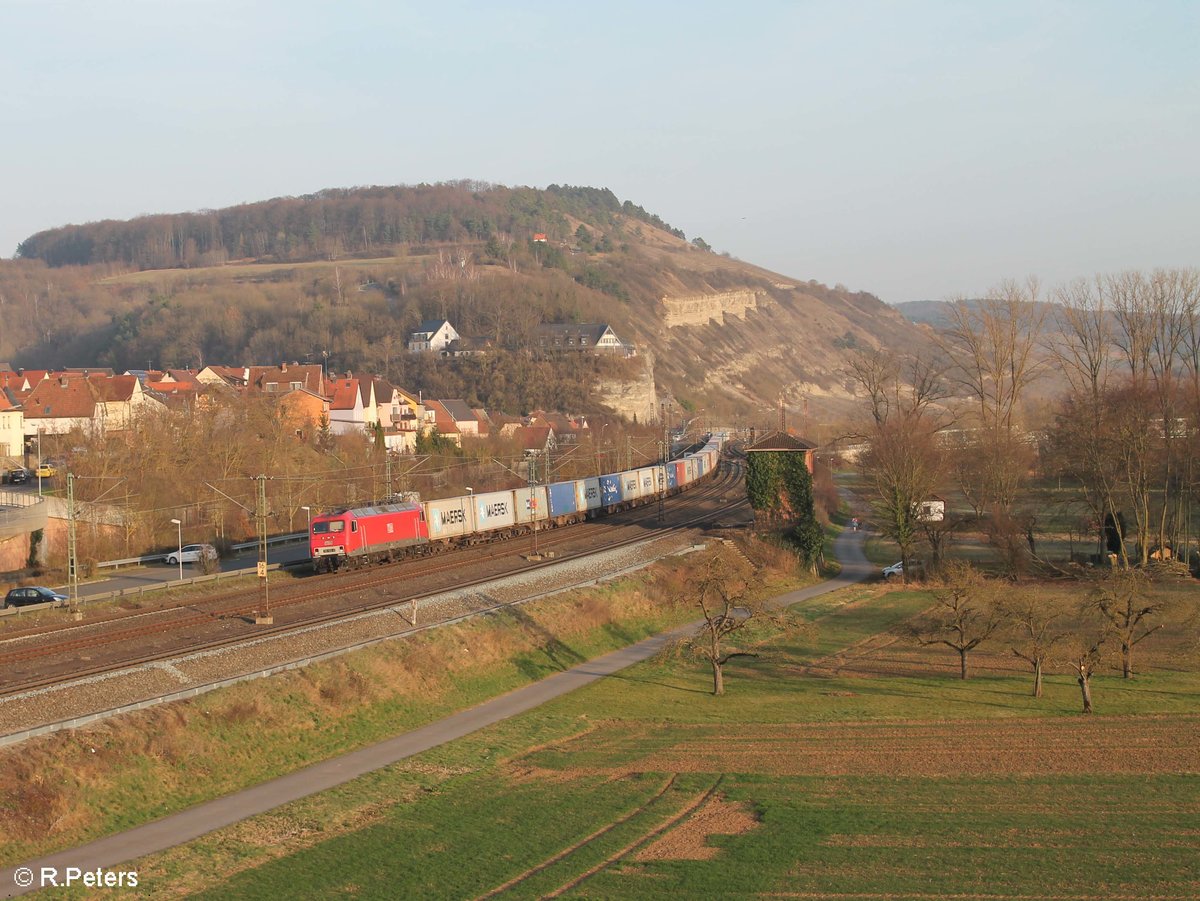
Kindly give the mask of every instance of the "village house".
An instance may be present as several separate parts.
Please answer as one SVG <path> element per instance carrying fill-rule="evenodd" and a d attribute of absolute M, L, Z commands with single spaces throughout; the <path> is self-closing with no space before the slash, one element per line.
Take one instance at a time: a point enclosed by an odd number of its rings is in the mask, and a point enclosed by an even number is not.
<path fill-rule="evenodd" d="M 196 375 L 196 379 L 203 384 L 223 388 L 245 388 L 248 380 L 249 373 L 246 367 L 234 367 L 215 365 L 209 365 L 201 369 Z"/>
<path fill-rule="evenodd" d="M 22 410 L 12 403 L 5 391 L 0 390 L 0 467 L 6 468 L 5 461 L 18 459 L 24 450 L 24 418 Z"/>
<path fill-rule="evenodd" d="M 553 428 L 556 445 L 573 445 L 579 442 L 580 432 L 587 428 L 586 420 L 580 419 L 573 419 L 561 413 L 543 411 L 539 410 L 534 412 L 528 426 L 547 426 Z"/>
<path fill-rule="evenodd" d="M 460 337 L 451 341 L 438 353 L 445 358 L 475 356 L 495 350 L 495 342 L 492 338 L 484 337 Z"/>
<path fill-rule="evenodd" d="M 492 426 L 492 422 L 491 418 L 484 408 L 472 408 L 472 412 L 477 420 L 478 426 L 478 433 L 480 437 L 487 437 L 491 434 Z"/>
<path fill-rule="evenodd" d="M 305 438 L 311 437 L 321 426 L 322 422 L 328 423 L 332 431 L 332 420 L 330 416 L 330 399 L 306 388 L 289 389 L 279 397 L 278 403 L 281 414 L 288 427 L 295 431 L 298 437 Z"/>
<path fill-rule="evenodd" d="M 413 453 L 416 449 L 416 439 L 422 428 L 423 404 L 415 397 L 380 378 L 372 378 L 371 385 L 375 401 L 374 420 L 382 426 L 384 445 L 390 451 L 401 453 Z"/>
<path fill-rule="evenodd" d="M 410 333 L 407 346 L 410 353 L 433 352 L 441 352 L 454 341 L 460 339 L 460 335 L 448 321 L 443 320 L 430 320 L 422 322 L 414 332 Z"/>
<path fill-rule="evenodd" d="M 425 421 L 439 435 L 452 441 L 456 446 L 461 447 L 462 437 L 455 423 L 454 416 L 446 408 L 442 402 L 435 400 L 425 401 Z"/>
<path fill-rule="evenodd" d="M 45 434 L 64 434 L 74 429 L 116 431 L 127 429 L 135 417 L 150 410 L 163 409 L 162 404 L 143 391 L 140 381 L 134 376 L 78 376 L 63 373 L 40 380 L 22 399 L 25 436 L 31 436 L 41 432 Z"/>
<path fill-rule="evenodd" d="M 246 367 L 245 378 L 247 388 L 252 391 L 259 391 L 266 394 L 281 394 L 287 391 L 304 389 L 319 395 L 327 395 L 326 378 L 321 364 L 311 364 L 283 363 L 278 366 L 254 366 Z"/>
<path fill-rule="evenodd" d="M 529 457 L 541 455 L 543 456 L 557 447 L 554 430 L 548 426 L 522 426 L 516 430 L 515 436 L 525 456 Z"/>
<path fill-rule="evenodd" d="M 442 407 L 452 419 L 458 433 L 466 437 L 479 438 L 479 422 L 473 410 L 462 399 L 449 399 L 439 401 Z"/>
<path fill-rule="evenodd" d="M 332 384 L 332 393 L 329 412 L 331 428 L 334 434 L 339 435 L 361 433 L 365 430 L 373 427 L 379 421 L 372 380 L 356 378 L 347 373 L 347 377 L 335 380 Z"/>
<path fill-rule="evenodd" d="M 536 336 L 538 346 L 545 350 L 567 350 L 591 352 L 628 352 L 628 348 L 617 336 L 609 325 L 601 323 L 545 323 L 537 327 Z"/>

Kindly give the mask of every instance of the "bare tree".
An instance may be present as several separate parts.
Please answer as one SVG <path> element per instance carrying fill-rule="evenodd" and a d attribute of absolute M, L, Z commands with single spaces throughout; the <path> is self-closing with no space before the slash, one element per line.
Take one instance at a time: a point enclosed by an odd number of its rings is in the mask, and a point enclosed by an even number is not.
<path fill-rule="evenodd" d="M 1034 677 L 1033 696 L 1039 699 L 1043 694 L 1043 672 L 1045 664 L 1055 646 L 1066 637 L 1066 631 L 1056 631 L 1055 624 L 1062 616 L 1037 599 L 1023 594 L 1003 603 L 1002 607 L 1013 628 L 1011 651 L 1016 657 L 1027 662 L 1033 669 Z"/>
<path fill-rule="evenodd" d="M 1149 577 L 1141 570 L 1118 570 L 1113 572 L 1090 593 L 1089 604 L 1104 617 L 1115 640 L 1120 644 L 1123 678 L 1128 679 L 1133 676 L 1133 648 L 1162 627 L 1162 623 L 1151 626 L 1147 621 L 1162 610 L 1163 602 L 1150 599 L 1148 592 L 1150 585 Z"/>
<path fill-rule="evenodd" d="M 899 547 L 906 582 L 911 571 L 910 561 L 921 532 L 920 504 L 934 492 L 941 477 L 942 455 L 938 435 L 945 423 L 946 414 L 937 404 L 944 394 L 940 367 L 923 360 L 901 361 L 886 353 L 876 351 L 859 355 L 851 365 L 851 374 L 864 390 L 869 401 L 870 417 L 863 431 L 870 448 L 862 457 L 861 469 L 871 490 L 870 502 L 882 533 L 895 541 Z"/>
<path fill-rule="evenodd" d="M 974 403 L 978 427 L 976 444 L 983 454 L 980 489 L 988 506 L 994 504 L 1009 511 L 1028 466 L 1019 427 L 1020 406 L 1026 389 L 1039 376 L 1039 361 L 1034 353 L 1039 345 L 1048 306 L 1040 301 L 1038 281 L 1032 277 L 1023 284 L 1007 280 L 979 302 L 958 301 L 951 309 L 951 323 L 941 347 L 953 362 L 951 374 L 958 385 Z"/>
<path fill-rule="evenodd" d="M 1091 679 L 1095 671 L 1102 663 L 1105 649 L 1106 633 L 1081 632 L 1070 635 L 1065 642 L 1064 659 L 1076 680 L 1081 692 L 1083 713 L 1090 715 L 1093 711 L 1091 687 Z"/>
<path fill-rule="evenodd" d="M 758 574 L 749 562 L 728 548 L 723 548 L 705 562 L 693 597 L 702 614 L 704 622 L 696 633 L 678 643 L 672 650 L 676 653 L 702 660 L 712 668 L 713 695 L 722 695 L 724 691 L 724 666 L 736 657 L 758 657 L 758 650 L 734 646 L 730 637 L 743 631 L 753 622 L 769 618 L 770 614 L 764 607 L 751 601 L 750 596 L 760 582 Z"/>
<path fill-rule="evenodd" d="M 979 573 L 967 564 L 955 561 L 946 566 L 945 587 L 934 591 L 936 607 L 913 626 L 913 634 L 922 646 L 944 645 L 954 650 L 960 657 L 960 679 L 968 679 L 968 654 L 989 639 L 1004 622 L 1004 612 L 992 601 L 990 587 Z"/>
<path fill-rule="evenodd" d="M 947 511 L 940 519 L 924 518 L 920 520 L 921 529 L 930 551 L 929 566 L 931 574 L 940 575 L 951 536 L 963 526 L 963 519 Z"/>
<path fill-rule="evenodd" d="M 1092 280 L 1081 279 L 1057 290 L 1054 295 L 1057 302 L 1057 325 L 1051 347 L 1060 371 L 1066 377 L 1074 392 L 1098 400 L 1106 388 L 1112 369 L 1112 357 L 1115 339 L 1111 307 L 1103 278 Z"/>

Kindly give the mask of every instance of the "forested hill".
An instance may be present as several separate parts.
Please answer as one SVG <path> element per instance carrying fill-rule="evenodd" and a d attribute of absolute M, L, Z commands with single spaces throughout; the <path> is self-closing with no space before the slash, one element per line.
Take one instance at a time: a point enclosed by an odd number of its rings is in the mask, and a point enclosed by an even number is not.
<path fill-rule="evenodd" d="M 280 198 L 218 210 L 145 216 L 127 221 L 112 220 L 50 229 L 29 237 L 16 248 L 18 258 L 44 260 L 50 267 L 114 263 L 144 269 L 207 266 L 248 259 L 264 262 L 295 262 L 342 256 L 374 256 L 384 247 L 463 242 L 486 242 L 503 235 L 528 237 L 544 232 L 550 240 L 565 240 L 575 233 L 567 216 L 603 229 L 613 228 L 616 214 L 651 225 L 683 238 L 685 234 L 629 201 L 622 202 L 608 189 L 551 185 L 544 190 L 513 188 L 465 181 L 433 185 L 329 189 L 305 196 Z"/>
<path fill-rule="evenodd" d="M 774 422 L 781 393 L 797 408 L 849 400 L 846 364 L 858 348 L 894 344 L 910 348 L 924 341 L 923 332 L 871 294 L 789 278 L 719 253 L 606 189 L 554 186 L 541 190 L 461 182 L 428 186 L 336 190 L 219 210 L 70 226 L 39 233 L 21 244 L 19 258 L 0 262 L 0 360 L 24 367 L 105 366 L 119 369 L 325 360 L 333 370 L 372 371 L 410 389 L 469 399 L 510 413 L 553 404 L 588 413 L 590 405 L 656 404 L 651 378 L 661 395 L 710 409 L 741 412 L 758 407 Z M 606 322 L 638 353 L 632 359 L 589 364 L 545 359 L 536 339 L 539 323 Z M 487 352 L 477 357 L 446 360 L 406 352 L 407 335 L 423 320 L 445 318 Z M 592 385 L 622 381 L 635 387 L 592 390 Z"/>

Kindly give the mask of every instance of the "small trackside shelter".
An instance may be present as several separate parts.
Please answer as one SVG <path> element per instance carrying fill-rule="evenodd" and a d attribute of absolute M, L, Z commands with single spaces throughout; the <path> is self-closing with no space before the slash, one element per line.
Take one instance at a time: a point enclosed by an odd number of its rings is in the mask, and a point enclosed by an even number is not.
<path fill-rule="evenodd" d="M 801 452 L 805 454 L 805 465 L 811 475 L 814 471 L 814 462 L 817 445 L 807 440 L 783 431 L 776 431 L 765 436 L 746 449 L 747 453 L 762 452 Z"/>

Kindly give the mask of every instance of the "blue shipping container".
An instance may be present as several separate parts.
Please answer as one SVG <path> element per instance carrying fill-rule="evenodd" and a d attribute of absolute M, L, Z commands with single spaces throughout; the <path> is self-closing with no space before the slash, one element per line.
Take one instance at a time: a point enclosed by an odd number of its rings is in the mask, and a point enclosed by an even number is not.
<path fill-rule="evenodd" d="M 621 476 L 618 474 L 600 476 L 601 498 L 602 505 L 607 506 L 620 503 L 623 497 L 621 482 Z"/>
<path fill-rule="evenodd" d="M 670 463 L 665 467 L 666 473 L 667 489 L 669 490 L 677 487 L 677 475 L 675 463 Z"/>
<path fill-rule="evenodd" d="M 553 518 L 576 513 L 576 489 L 574 480 L 566 482 L 555 483 L 548 486 L 550 517 Z"/>

